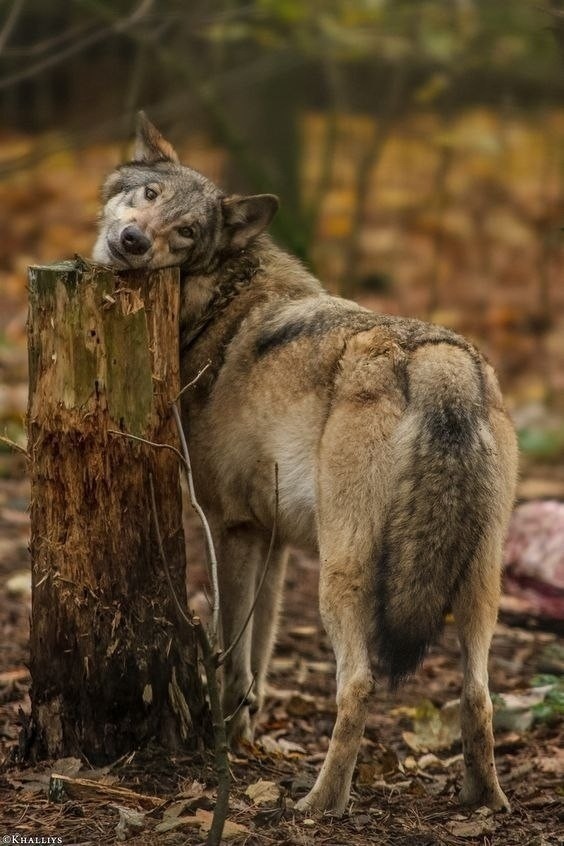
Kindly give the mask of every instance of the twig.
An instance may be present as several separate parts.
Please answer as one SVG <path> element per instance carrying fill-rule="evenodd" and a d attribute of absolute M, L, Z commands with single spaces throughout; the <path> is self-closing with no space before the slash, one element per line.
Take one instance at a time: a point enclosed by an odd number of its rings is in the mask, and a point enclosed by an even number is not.
<path fill-rule="evenodd" d="M 119 18 L 111 25 L 87 34 L 82 39 L 72 42 L 67 46 L 55 50 L 50 54 L 31 65 L 27 65 L 24 69 L 5 76 L 0 79 L 0 90 L 3 90 L 35 76 L 56 65 L 91 46 L 105 39 L 112 34 L 123 33 L 140 22 L 143 18 L 152 4 L 152 0 L 142 0 L 137 9 L 123 19 Z"/>
<path fill-rule="evenodd" d="M 232 721 L 241 709 L 246 703 L 247 698 L 252 689 L 255 684 L 256 678 L 256 674 L 253 674 L 251 682 L 248 688 L 243 697 L 233 712 L 227 716 L 224 717 L 224 721 L 226 724 Z"/>
<path fill-rule="evenodd" d="M 163 546 L 156 505 L 152 476 L 149 476 L 151 496 L 151 506 L 160 554 L 168 584 L 181 625 L 195 631 L 201 651 L 207 682 L 214 738 L 215 767 L 218 781 L 217 799 L 213 814 L 212 824 L 206 842 L 207 846 L 220 846 L 223 830 L 229 807 L 230 777 L 226 731 L 217 678 L 217 663 L 214 651 L 199 617 L 189 618 L 182 606 L 175 591 Z"/>
<path fill-rule="evenodd" d="M 11 35 L 23 8 L 25 0 L 15 0 L 9 12 L 0 35 L 0 53 L 2 53 Z"/>
<path fill-rule="evenodd" d="M 175 453 L 182 464 L 187 470 L 184 457 L 177 448 L 169 444 L 153 442 L 141 437 L 137 436 L 117 430 L 108 429 L 108 434 L 116 435 L 121 437 L 148 445 L 156 448 L 167 449 Z"/>
<path fill-rule="evenodd" d="M 192 380 L 185 385 L 174 399 L 172 403 L 177 403 L 178 401 L 186 391 L 197 383 L 203 374 L 211 365 L 211 361 L 208 361 L 200 370 Z"/>
<path fill-rule="evenodd" d="M 227 736 L 217 679 L 217 665 L 216 656 L 199 617 L 194 617 L 195 630 L 202 653 L 203 662 L 208 683 L 208 694 L 212 719 L 214 738 L 215 767 L 218 781 L 217 799 L 213 814 L 212 824 L 206 842 L 208 846 L 220 846 L 223 830 L 229 807 L 230 775 L 228 756 Z"/>
<path fill-rule="evenodd" d="M 6 436 L 0 435 L 0 442 L 4 443 L 14 450 L 19 452 L 25 456 L 30 461 L 30 456 L 26 448 L 23 447 L 17 443 Z"/>
<path fill-rule="evenodd" d="M 12 57 L 24 57 L 28 58 L 44 54 L 55 47 L 60 47 L 67 42 L 71 40 L 75 40 L 85 32 L 93 29 L 93 25 L 82 23 L 71 27 L 62 32 L 44 39 L 28 46 L 17 46 L 11 47 L 5 50 L 5 55 Z"/>
<path fill-rule="evenodd" d="M 160 555 L 171 595 L 177 612 L 182 622 L 191 629 L 193 628 L 193 622 L 184 609 L 179 599 L 173 584 L 172 578 L 164 550 L 158 517 L 152 474 L 149 474 L 149 480 L 152 512 Z"/>
<path fill-rule="evenodd" d="M 266 577 L 271 560 L 274 548 L 277 529 L 279 498 L 278 473 L 278 465 L 276 462 L 275 467 L 275 511 L 269 547 L 260 581 L 256 590 L 253 602 L 245 620 L 237 635 L 229 646 L 218 656 L 218 666 L 222 665 L 238 644 L 251 620 Z"/>
<path fill-rule="evenodd" d="M 196 497 L 191 462 L 188 447 L 177 404 L 172 404 L 172 410 L 181 443 L 191 505 L 199 516 L 204 531 L 210 566 L 213 596 L 212 627 L 212 640 L 214 649 L 218 642 L 220 605 L 218 571 L 218 567 L 214 544 L 208 520 Z"/>

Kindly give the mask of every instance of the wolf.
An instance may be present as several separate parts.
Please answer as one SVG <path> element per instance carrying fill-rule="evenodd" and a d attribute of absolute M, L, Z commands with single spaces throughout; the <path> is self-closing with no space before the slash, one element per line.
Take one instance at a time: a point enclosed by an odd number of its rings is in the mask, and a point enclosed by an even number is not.
<path fill-rule="evenodd" d="M 465 772 L 460 796 L 462 803 L 510 809 L 496 775 L 487 661 L 498 609 L 502 545 L 515 493 L 517 457 L 516 439 L 493 369 L 470 342 L 446 329 L 412 319 L 381 315 L 327 292 L 300 262 L 280 249 L 266 232 L 279 204 L 275 195 L 228 195 L 203 175 L 181 164 L 171 144 L 141 115 L 133 160 L 117 168 L 106 180 L 94 260 L 122 269 L 179 266 L 181 279 L 180 365 L 185 383 L 210 363 L 182 405 L 183 423 L 189 438 L 196 490 L 209 519 L 217 545 L 224 644 L 231 644 L 251 610 L 252 621 L 225 663 L 223 705 L 226 715 L 238 711 L 230 726 L 232 742 L 251 738 L 263 700 L 269 659 L 273 649 L 289 544 L 320 557 L 320 614 L 336 655 L 337 714 L 328 752 L 312 790 L 296 804 L 299 811 L 344 813 L 374 683 L 373 663 L 395 688 L 420 662 L 441 631 L 447 612 L 453 612 L 461 647 L 463 670 L 461 719 Z M 252 605 L 273 536 L 270 563 L 254 609 Z"/>

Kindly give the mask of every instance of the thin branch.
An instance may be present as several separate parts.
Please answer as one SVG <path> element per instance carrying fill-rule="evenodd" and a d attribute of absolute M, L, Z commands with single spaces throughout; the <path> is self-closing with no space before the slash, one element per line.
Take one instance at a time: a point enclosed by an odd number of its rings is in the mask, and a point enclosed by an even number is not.
<path fill-rule="evenodd" d="M 152 4 L 152 0 L 141 0 L 140 6 L 124 19 L 118 18 L 108 27 L 104 27 L 86 35 L 82 39 L 74 42 L 62 49 L 55 49 L 51 54 L 20 71 L 8 75 L 0 79 L 0 91 L 8 88 L 20 82 L 38 75 L 49 68 L 58 64 L 79 52 L 107 38 L 111 34 L 121 34 L 126 32 L 144 18 L 148 9 Z"/>
<path fill-rule="evenodd" d="M 178 401 L 186 391 L 197 383 L 203 374 L 211 365 L 211 361 L 208 361 L 200 370 L 192 380 L 185 385 L 174 399 L 172 403 L 177 403 Z"/>
<path fill-rule="evenodd" d="M 217 799 L 213 814 L 212 824 L 206 842 L 207 846 L 220 846 L 225 822 L 229 808 L 229 797 L 231 777 L 229 767 L 227 737 L 216 672 L 217 668 L 216 656 L 199 618 L 195 617 L 194 622 L 195 630 L 202 653 L 203 662 L 208 683 L 208 694 L 213 725 L 215 766 L 218 782 Z"/>
<path fill-rule="evenodd" d="M 218 571 L 216 552 L 208 520 L 196 497 L 191 462 L 186 438 L 183 428 L 177 404 L 171 406 L 181 444 L 187 478 L 190 501 L 198 515 L 204 531 L 210 566 L 213 596 L 212 631 L 212 640 L 215 648 L 218 641 L 220 605 Z"/>
<path fill-rule="evenodd" d="M 167 449 L 173 452 L 177 457 L 183 466 L 187 469 L 185 459 L 178 449 L 170 444 L 153 442 L 144 438 L 127 433 L 118 430 L 108 429 L 108 434 L 116 435 L 121 437 L 148 445 L 155 448 Z"/>
<path fill-rule="evenodd" d="M 11 35 L 21 13 L 26 0 L 15 0 L 9 12 L 0 35 L 0 54 L 2 53 Z"/>
<path fill-rule="evenodd" d="M 275 467 L 275 511 L 269 547 L 260 581 L 258 585 L 252 605 L 242 626 L 238 633 L 232 642 L 224 652 L 220 654 L 218 661 L 219 667 L 223 664 L 228 656 L 232 653 L 242 637 L 252 617 L 259 597 L 266 578 L 274 549 L 277 529 L 279 500 L 278 471 L 278 465 L 276 462 Z"/>
<path fill-rule="evenodd" d="M 94 28 L 92 24 L 82 23 L 71 27 L 62 32 L 44 39 L 28 46 L 16 46 L 6 49 L 5 55 L 16 58 L 23 57 L 28 58 L 41 55 L 56 47 L 60 47 L 67 42 L 76 38 L 89 31 L 91 32 Z"/>
<path fill-rule="evenodd" d="M 0 435 L 0 442 L 6 444 L 12 449 L 22 454 L 29 460 L 31 458 L 26 448 L 23 447 L 17 443 L 6 436 Z"/>
<path fill-rule="evenodd" d="M 207 682 L 214 737 L 215 766 L 218 782 L 217 799 L 213 814 L 212 824 L 206 842 L 207 846 L 220 846 L 222 835 L 229 806 L 230 777 L 226 731 L 217 677 L 217 666 L 215 654 L 199 617 L 189 618 L 178 599 L 175 591 L 163 546 L 156 505 L 152 476 L 149 476 L 151 496 L 151 506 L 160 554 L 168 584 L 181 625 L 195 631 L 201 651 Z"/>
<path fill-rule="evenodd" d="M 256 678 L 256 674 L 253 675 L 251 682 L 248 688 L 243 697 L 233 712 L 227 716 L 224 717 L 224 722 L 227 724 L 233 720 L 247 701 L 247 698 L 252 689 L 255 684 Z"/>
<path fill-rule="evenodd" d="M 105 39 L 113 31 L 112 28 L 104 28 L 88 34 L 78 41 L 74 41 L 69 45 L 62 49 L 55 49 L 50 54 L 34 63 L 26 66 L 21 70 L 5 76 L 0 79 L 0 91 L 13 86 L 27 79 L 32 78 L 42 73 L 51 67 L 59 64 L 79 52 Z"/>
<path fill-rule="evenodd" d="M 151 501 L 151 506 L 153 518 L 157 539 L 159 551 L 169 588 L 177 613 L 184 624 L 192 629 L 194 624 L 182 606 L 175 589 L 163 546 L 162 537 L 158 517 L 154 487 L 152 474 L 149 474 L 149 478 Z"/>

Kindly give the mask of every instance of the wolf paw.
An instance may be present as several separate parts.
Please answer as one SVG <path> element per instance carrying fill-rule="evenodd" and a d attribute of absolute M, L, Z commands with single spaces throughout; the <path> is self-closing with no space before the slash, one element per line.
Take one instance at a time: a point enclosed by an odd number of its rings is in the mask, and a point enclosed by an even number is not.
<path fill-rule="evenodd" d="M 511 812 L 511 806 L 505 794 L 497 784 L 489 788 L 479 787 L 471 783 L 465 783 L 462 788 L 459 794 L 459 800 L 462 805 L 469 806 L 486 806 L 495 811 Z"/>
<path fill-rule="evenodd" d="M 314 789 L 304 797 L 303 797 L 295 804 L 294 809 L 299 812 L 313 815 L 317 814 L 328 813 L 339 817 L 343 815 L 348 797 L 337 801 L 334 797 L 324 796 L 323 792 Z"/>

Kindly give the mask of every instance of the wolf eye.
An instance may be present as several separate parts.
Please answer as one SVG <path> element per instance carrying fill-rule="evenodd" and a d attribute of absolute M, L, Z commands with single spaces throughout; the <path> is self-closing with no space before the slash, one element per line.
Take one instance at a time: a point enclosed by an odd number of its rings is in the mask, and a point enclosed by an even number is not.
<path fill-rule="evenodd" d="M 189 226 L 184 226 L 177 229 L 178 234 L 182 237 L 188 239 L 192 238 L 194 234 L 194 228 Z"/>
<path fill-rule="evenodd" d="M 157 191 L 149 187 L 146 187 L 144 193 L 147 200 L 151 201 L 156 199 L 158 195 Z"/>

